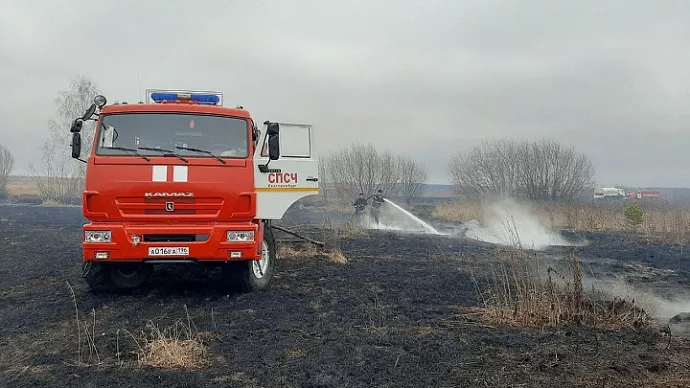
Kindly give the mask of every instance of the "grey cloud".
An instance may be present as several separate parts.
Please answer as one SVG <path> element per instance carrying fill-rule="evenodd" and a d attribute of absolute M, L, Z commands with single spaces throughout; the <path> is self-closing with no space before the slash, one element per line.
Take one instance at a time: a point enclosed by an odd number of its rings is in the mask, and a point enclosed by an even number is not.
<path fill-rule="evenodd" d="M 388 150 L 410 154 L 428 166 L 434 182 L 447 180 L 447 163 L 454 152 L 469 149 L 484 137 L 555 138 L 573 145 L 593 158 L 601 184 L 686 185 L 690 178 L 684 171 L 690 157 L 682 148 L 690 139 L 690 96 L 690 56 L 684 46 L 690 35 L 690 5 L 682 0 L 659 2 L 639 1 L 577 2 L 529 1 L 388 1 L 370 2 L 359 0 L 334 3 L 314 1 L 190 2 L 151 1 L 97 2 L 85 5 L 37 1 L 4 5 L 0 18 L 0 84 L 0 115 L 4 120 L 0 141 L 13 148 L 20 173 L 30 161 L 36 160 L 57 91 L 69 86 L 69 78 L 81 73 L 93 78 L 110 100 L 139 100 L 142 87 L 206 89 L 223 90 L 227 104 L 240 104 L 252 110 L 258 120 L 273 119 L 314 123 L 320 151 L 326 152 L 352 141 L 371 141 Z"/>

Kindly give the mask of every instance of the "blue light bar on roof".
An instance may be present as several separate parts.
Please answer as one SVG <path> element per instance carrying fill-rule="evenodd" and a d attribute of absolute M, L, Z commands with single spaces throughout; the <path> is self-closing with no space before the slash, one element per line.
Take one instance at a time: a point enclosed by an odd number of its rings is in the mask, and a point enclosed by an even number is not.
<path fill-rule="evenodd" d="M 217 105 L 220 100 L 219 96 L 214 94 L 205 94 L 181 93 L 153 92 L 155 93 L 151 93 L 150 98 L 157 103 L 168 102 L 187 101 L 191 101 L 196 103 L 201 104 Z"/>

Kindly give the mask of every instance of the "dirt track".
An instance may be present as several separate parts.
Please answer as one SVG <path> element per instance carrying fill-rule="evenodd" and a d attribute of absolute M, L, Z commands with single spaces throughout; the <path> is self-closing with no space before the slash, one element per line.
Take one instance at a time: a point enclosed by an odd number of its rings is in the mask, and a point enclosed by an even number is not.
<path fill-rule="evenodd" d="M 585 329 L 546 330 L 494 327 L 478 324 L 462 310 L 477 304 L 477 293 L 470 275 L 481 271 L 490 259 L 494 249 L 486 244 L 457 239 L 376 232 L 369 236 L 345 238 L 339 244 L 350 262 L 342 265 L 322 258 L 284 259 L 277 264 L 278 274 L 270 291 L 230 296 L 219 294 L 205 274 L 189 267 L 161 268 L 148 286 L 131 296 L 93 296 L 80 279 L 80 226 L 83 222 L 79 208 L 0 207 L 0 386 L 198 387 L 219 386 L 343 387 L 376 386 L 403 387 L 482 386 L 500 387 L 517 386 L 622 386 L 688 386 L 690 377 L 687 367 L 690 357 L 685 342 L 674 342 L 670 350 L 665 349 L 667 337 L 655 331 L 608 332 Z M 687 283 L 690 265 L 682 248 L 659 245 L 635 245 L 618 235 L 587 235 L 591 245 L 580 248 L 583 259 L 599 277 L 624 272 L 641 287 L 655 277 L 659 291 Z M 124 330 L 139 334 L 149 320 L 165 327 L 185 318 L 185 304 L 198 330 L 209 333 L 210 364 L 199 371 L 185 372 L 137 366 L 137 344 Z M 91 322 L 91 308 L 95 309 L 95 342 L 101 366 L 76 366 L 78 355 L 75 310 L 66 282 L 73 286 L 81 320 Z M 544 254 L 558 258 L 568 250 L 560 247 Z M 82 359 L 87 362 L 90 350 L 82 348 Z M 662 276 L 664 268 L 679 270 Z M 640 267 L 643 263 L 659 270 Z"/>

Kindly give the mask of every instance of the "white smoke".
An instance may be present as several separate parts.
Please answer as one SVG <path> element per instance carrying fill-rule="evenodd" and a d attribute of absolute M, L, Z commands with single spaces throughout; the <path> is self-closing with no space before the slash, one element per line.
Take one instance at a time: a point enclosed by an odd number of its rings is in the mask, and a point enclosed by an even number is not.
<path fill-rule="evenodd" d="M 669 323 L 670 319 L 678 314 L 690 312 L 690 293 L 682 288 L 673 289 L 669 288 L 663 293 L 674 297 L 662 296 L 651 290 L 643 290 L 641 285 L 636 286 L 627 281 L 624 276 L 619 274 L 614 279 L 596 280 L 591 276 L 583 276 L 582 281 L 584 289 L 591 289 L 610 299 L 616 297 L 631 302 L 645 310 L 651 318 L 662 324 L 668 324 L 672 332 L 679 335 L 690 336 L 690 322 Z M 660 270 L 652 268 L 638 268 L 639 271 L 652 276 L 660 276 Z"/>
<path fill-rule="evenodd" d="M 483 216 L 482 222 L 475 220 L 464 223 L 462 228 L 465 237 L 495 244 L 527 249 L 541 250 L 551 246 L 575 246 L 580 244 L 569 241 L 559 233 L 544 226 L 528 205 L 519 203 L 511 199 L 505 199 L 485 205 L 482 210 Z"/>

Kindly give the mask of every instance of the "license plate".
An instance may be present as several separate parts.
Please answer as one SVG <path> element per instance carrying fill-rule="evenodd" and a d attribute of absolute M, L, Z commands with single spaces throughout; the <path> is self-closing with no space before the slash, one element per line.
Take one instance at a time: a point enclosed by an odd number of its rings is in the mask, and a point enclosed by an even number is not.
<path fill-rule="evenodd" d="M 148 252 L 149 256 L 184 256 L 189 255 L 189 247 L 149 247 Z"/>

